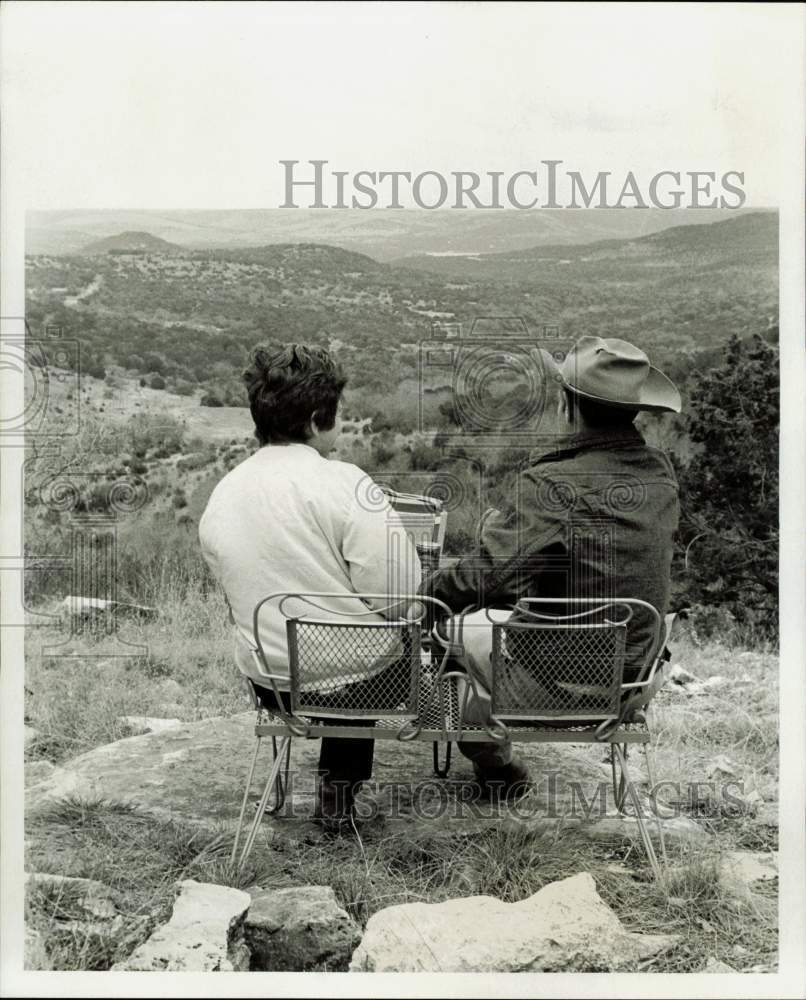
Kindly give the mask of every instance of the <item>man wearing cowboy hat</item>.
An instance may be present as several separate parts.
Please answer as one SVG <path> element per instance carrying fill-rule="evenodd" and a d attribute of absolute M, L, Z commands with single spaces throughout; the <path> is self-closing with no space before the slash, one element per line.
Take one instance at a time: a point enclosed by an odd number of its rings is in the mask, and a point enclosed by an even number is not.
<path fill-rule="evenodd" d="M 679 516 L 678 485 L 668 456 L 647 444 L 633 422 L 640 411 L 681 412 L 681 396 L 671 381 L 651 364 L 644 351 L 623 340 L 584 336 L 573 346 L 559 368 L 546 352 L 532 352 L 557 397 L 557 440 L 551 449 L 531 454 L 531 464 L 520 474 L 516 500 L 507 511 L 491 511 L 479 528 L 480 552 L 432 574 L 422 586 L 457 612 L 469 608 L 513 607 L 523 597 L 639 597 L 664 614 L 668 606 L 673 539 Z M 506 744 L 459 743 L 460 751 L 472 761 L 481 785 L 513 792 L 527 783 L 528 772 Z M 464 617 L 465 667 L 476 680 L 480 696 L 472 707 L 472 721 L 482 721 L 489 710 L 491 628 L 485 611 Z M 651 633 L 650 612 L 630 621 L 625 659 L 625 675 L 642 665 Z M 577 542 L 580 526 L 593 525 L 611 539 L 604 549 Z"/>

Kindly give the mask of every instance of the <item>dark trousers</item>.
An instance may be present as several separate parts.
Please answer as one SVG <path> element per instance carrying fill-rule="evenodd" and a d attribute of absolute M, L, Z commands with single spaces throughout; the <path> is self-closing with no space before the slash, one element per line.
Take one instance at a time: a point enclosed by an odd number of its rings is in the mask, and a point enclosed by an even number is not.
<path fill-rule="evenodd" d="M 322 737 L 318 767 L 318 774 L 322 781 L 344 783 L 353 787 L 370 778 L 372 774 L 374 750 L 374 740 L 369 738 L 348 738 Z M 272 691 L 255 683 L 255 691 L 263 706 L 270 711 L 278 709 L 276 697 Z M 374 720 L 360 719 L 324 718 L 320 720 L 330 726 L 342 725 L 374 727 Z M 284 710 L 290 711 L 290 695 L 286 692 L 280 692 Z"/>
<path fill-rule="evenodd" d="M 318 773 L 321 781 L 346 785 L 350 790 L 356 790 L 361 783 L 370 779 L 372 774 L 375 741 L 371 738 L 354 738 L 322 737 L 319 758 Z M 379 674 L 343 688 L 337 700 L 342 705 L 351 703 L 360 705 L 365 694 L 371 695 L 376 692 L 379 681 L 400 685 L 405 691 L 411 667 L 411 660 L 405 657 L 394 663 Z M 375 720 L 363 718 L 348 718 L 322 717 L 321 721 L 329 726 L 375 727 Z M 270 711 L 278 709 L 277 699 L 272 690 L 253 682 L 256 693 L 264 707 Z M 290 712 L 290 693 L 279 692 L 284 710 Z M 327 700 L 319 695 L 316 700 L 321 704 Z"/>

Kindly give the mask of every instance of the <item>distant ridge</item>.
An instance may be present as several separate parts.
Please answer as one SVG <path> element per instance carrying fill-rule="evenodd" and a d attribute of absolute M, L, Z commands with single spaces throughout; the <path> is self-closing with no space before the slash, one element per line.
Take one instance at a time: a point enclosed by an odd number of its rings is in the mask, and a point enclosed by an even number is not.
<path fill-rule="evenodd" d="M 95 241 L 85 246 L 80 253 L 87 255 L 95 255 L 107 253 L 172 253 L 183 252 L 185 248 L 143 231 L 125 231 L 118 234 Z"/>
<path fill-rule="evenodd" d="M 96 241 L 128 231 L 146 232 L 191 250 L 261 247 L 271 244 L 296 243 L 328 244 L 366 254 L 381 262 L 424 253 L 491 253 L 526 250 L 539 245 L 589 244 L 598 240 L 636 238 L 674 226 L 711 223 L 743 214 L 747 209 L 645 209 L 487 210 L 481 211 L 427 210 L 247 209 L 239 210 L 87 210 L 31 211 L 26 214 L 26 253 L 52 255 L 81 253 Z"/>
<path fill-rule="evenodd" d="M 557 265 L 598 266 L 606 262 L 633 267 L 667 265 L 676 266 L 695 254 L 700 255 L 702 264 L 716 260 L 737 262 L 755 260 L 777 267 L 778 233 L 778 217 L 775 211 L 758 211 L 710 223 L 670 227 L 651 234 L 623 239 L 606 239 L 584 244 L 537 245 L 520 250 L 497 253 L 449 256 L 429 254 L 413 255 L 391 261 L 392 266 L 438 274 L 485 280 L 529 280 L 535 268 Z"/>

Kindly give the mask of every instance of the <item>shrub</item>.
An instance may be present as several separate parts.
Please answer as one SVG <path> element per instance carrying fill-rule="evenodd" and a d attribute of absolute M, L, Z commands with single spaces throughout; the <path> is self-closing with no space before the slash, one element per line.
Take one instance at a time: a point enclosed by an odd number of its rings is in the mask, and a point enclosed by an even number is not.
<path fill-rule="evenodd" d="M 204 467 L 209 464 L 214 460 L 214 456 L 208 453 L 200 452 L 179 459 L 176 466 L 177 470 L 182 472 L 193 471 Z"/>
<path fill-rule="evenodd" d="M 681 597 L 688 603 L 723 606 L 740 622 L 770 634 L 776 632 L 778 584 L 778 430 L 779 426 L 778 349 L 757 336 L 744 341 L 735 336 L 729 342 L 721 363 L 694 373 L 691 382 L 691 407 L 687 428 L 690 440 L 701 448 L 680 476 L 682 518 L 681 525 L 683 584 Z"/>

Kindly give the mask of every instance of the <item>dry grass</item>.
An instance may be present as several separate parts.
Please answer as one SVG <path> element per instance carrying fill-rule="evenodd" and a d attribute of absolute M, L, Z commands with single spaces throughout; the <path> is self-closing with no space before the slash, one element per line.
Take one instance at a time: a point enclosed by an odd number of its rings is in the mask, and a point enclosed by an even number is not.
<path fill-rule="evenodd" d="M 128 936 L 120 946 L 81 931 L 66 901 L 38 891 L 28 897 L 29 920 L 42 931 L 57 969 L 106 969 L 169 914 L 177 879 L 188 878 L 239 886 L 331 884 L 343 904 L 362 924 L 378 909 L 401 902 L 486 894 L 510 901 L 524 899 L 549 882 L 582 871 L 592 872 L 601 895 L 630 930 L 680 934 L 680 945 L 648 966 L 652 971 L 699 971 L 711 956 L 740 969 L 776 967 L 777 931 L 774 884 L 743 904 L 726 894 L 716 875 L 720 853 L 734 849 L 770 850 L 776 847 L 776 830 L 755 820 L 751 810 L 729 808 L 717 792 L 700 803 L 698 819 L 713 833 L 707 848 L 672 852 L 673 877 L 665 888 L 654 884 L 640 848 L 590 841 L 562 824 L 537 834 L 530 827 L 493 823 L 479 832 L 396 830 L 370 824 L 359 840 L 296 842 L 277 840 L 241 874 L 229 865 L 227 840 L 215 828 L 205 832 L 157 820 L 133 808 L 110 802 L 66 800 L 29 819 L 30 869 L 97 879 L 116 891 Z M 42 734 L 29 754 L 61 761 L 126 734 L 115 720 L 122 715 L 167 715 L 192 720 L 244 710 L 244 692 L 232 662 L 224 602 L 215 592 L 164 586 L 160 598 L 161 614 L 157 622 L 123 625 L 120 637 L 147 645 L 144 657 L 41 661 L 35 653 L 42 630 L 33 633 L 26 678 L 28 721 Z M 720 756 L 727 758 L 746 790 L 754 787 L 769 807 L 777 800 L 777 657 L 768 649 L 750 651 L 683 638 L 676 650 L 678 662 L 700 678 L 725 677 L 725 685 L 696 695 L 664 690 L 655 706 L 656 779 L 708 782 L 708 768 Z"/>
<path fill-rule="evenodd" d="M 41 645 L 67 639 L 67 631 L 55 637 L 50 629 L 46 638 L 39 631 L 33 632 L 26 646 L 26 714 L 28 723 L 40 733 L 31 754 L 58 762 L 130 734 L 118 720 L 123 715 L 170 717 L 190 721 L 244 710 L 244 688 L 231 654 L 232 643 L 223 598 L 215 591 L 188 599 L 186 593 L 166 587 L 162 591 L 159 619 L 148 623 L 122 623 L 119 638 L 144 648 L 141 656 L 113 655 L 123 647 L 102 655 L 108 644 L 102 639 L 82 636 L 81 643 L 86 656 L 43 658 L 39 652 Z"/>
<path fill-rule="evenodd" d="M 680 945 L 642 969 L 681 972 L 701 970 L 712 956 L 739 969 L 775 965 L 777 941 L 774 900 L 760 896 L 744 905 L 726 894 L 718 882 L 718 851 L 681 852 L 671 857 L 673 874 L 666 888 L 653 883 L 642 856 L 630 847 L 596 845 L 570 830 L 559 828 L 537 835 L 527 829 L 495 825 L 471 837 L 458 833 L 402 833 L 311 843 L 275 843 L 271 850 L 258 853 L 243 873 L 230 867 L 227 838 L 151 818 L 135 809 L 110 802 L 66 800 L 37 816 L 29 831 L 35 843 L 31 859 L 34 869 L 69 873 L 102 881 L 116 892 L 128 934 L 122 947 L 70 930 L 70 920 L 76 915 L 66 901 L 46 891 L 28 896 L 29 918 L 44 934 L 56 968 L 106 968 L 136 946 L 156 923 L 167 919 L 174 896 L 173 882 L 186 877 L 244 888 L 257 884 L 276 887 L 310 884 L 330 884 L 345 907 L 362 925 L 376 910 L 399 903 L 488 894 L 511 902 L 526 898 L 545 885 L 579 871 L 591 871 L 601 895 L 629 929 L 646 933 L 672 933 L 680 936 Z"/>

